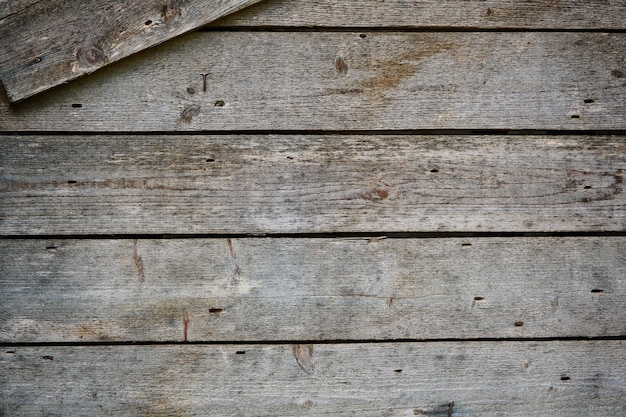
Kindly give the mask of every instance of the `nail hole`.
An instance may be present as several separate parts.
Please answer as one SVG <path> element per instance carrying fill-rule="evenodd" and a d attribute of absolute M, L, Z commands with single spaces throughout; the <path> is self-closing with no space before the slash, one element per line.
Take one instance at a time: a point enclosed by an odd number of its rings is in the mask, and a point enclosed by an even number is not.
<path fill-rule="evenodd" d="M 364 39 L 368 36 L 365 34 L 360 34 L 360 36 L 359 34 L 360 38 Z"/>
<path fill-rule="evenodd" d="M 517 327 L 521 327 L 525 324 L 524 323 L 523 321 L 518 321 L 514 323 L 514 326 Z"/>
<path fill-rule="evenodd" d="M 592 187 L 593 186 L 588 186 L 588 185 L 583 188 L 585 189 L 591 189 Z"/>
<path fill-rule="evenodd" d="M 188 87 L 186 90 L 188 94 L 192 95 L 195 94 L 195 89 L 191 87 Z"/>
<path fill-rule="evenodd" d="M 215 162 L 215 159 L 211 158 L 207 158 L 206 161 L 207 162 Z"/>
<path fill-rule="evenodd" d="M 394 372 L 397 373 L 401 373 L 404 371 L 401 369 L 395 369 Z"/>
<path fill-rule="evenodd" d="M 240 350 L 241 351 L 236 351 L 236 354 L 241 355 L 246 353 L 246 351 Z"/>
<path fill-rule="evenodd" d="M 6 351 L 6 354 L 14 354 L 17 352 L 13 351 Z"/>
<path fill-rule="evenodd" d="M 214 105 L 217 107 L 223 107 L 225 104 L 225 102 L 221 100 L 217 100 L 219 101 L 216 101 Z"/>
<path fill-rule="evenodd" d="M 223 311 L 223 309 L 219 308 L 210 308 L 209 311 L 209 313 L 216 314 L 222 313 Z"/>
<path fill-rule="evenodd" d="M 43 361 L 44 360 L 51 361 L 54 359 L 53 356 L 47 355 L 46 355 L 42 356 Z"/>
<path fill-rule="evenodd" d="M 152 20 L 146 20 L 144 24 L 147 26 L 151 25 L 153 23 Z"/>
<path fill-rule="evenodd" d="M 584 102 L 585 103 L 587 104 L 594 103 L 594 100 L 592 99 L 585 99 Z"/>
<path fill-rule="evenodd" d="M 591 293 L 604 293 L 604 290 L 600 289 L 593 289 L 592 288 Z"/>
<path fill-rule="evenodd" d="M 462 243 L 462 248 L 467 248 L 472 246 L 472 244 L 470 243 Z"/>
<path fill-rule="evenodd" d="M 57 249 L 57 247 L 55 246 L 48 246 L 47 245 L 46 250 L 52 251 L 56 251 Z"/>
<path fill-rule="evenodd" d="M 430 172 L 433 173 L 437 173 L 440 171 L 437 169 L 431 169 Z"/>
<path fill-rule="evenodd" d="M 572 115 L 571 118 L 574 119 L 578 119 L 581 117 L 578 115 Z"/>
<path fill-rule="evenodd" d="M 71 107 L 74 108 L 82 108 L 82 104 L 76 103 L 74 104 L 72 104 Z"/>
<path fill-rule="evenodd" d="M 484 301 L 485 299 L 486 298 L 481 296 L 478 296 L 474 297 L 474 300 L 477 301 Z"/>
<path fill-rule="evenodd" d="M 78 182 L 74 180 L 70 180 L 66 182 L 68 183 L 66 184 L 75 184 Z"/>
<path fill-rule="evenodd" d="M 287 159 L 292 160 L 294 159 L 294 157 L 288 156 L 287 155 Z"/>
<path fill-rule="evenodd" d="M 561 381 L 569 381 L 572 379 L 568 376 L 563 376 L 559 379 L 561 379 Z"/>

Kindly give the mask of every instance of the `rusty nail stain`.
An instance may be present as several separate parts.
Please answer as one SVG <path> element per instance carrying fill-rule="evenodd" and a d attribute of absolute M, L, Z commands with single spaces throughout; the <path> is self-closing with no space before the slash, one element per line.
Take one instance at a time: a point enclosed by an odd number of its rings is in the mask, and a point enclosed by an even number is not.
<path fill-rule="evenodd" d="M 453 401 L 448 404 L 448 417 L 451 417 L 453 412 L 454 405 L 454 401 Z"/>
<path fill-rule="evenodd" d="M 348 66 L 344 59 L 340 56 L 335 59 L 335 66 L 338 71 L 343 74 L 347 73 L 348 71 Z"/>
<path fill-rule="evenodd" d="M 239 276 L 240 272 L 240 269 L 238 265 L 237 266 L 236 256 L 232 239 L 231 238 L 227 238 L 227 242 L 229 249 L 230 254 L 233 264 L 233 265 L 235 276 Z"/>
<path fill-rule="evenodd" d="M 379 190 L 378 194 L 379 198 L 383 200 L 388 198 L 389 196 L 389 191 L 387 190 L 381 189 L 383 190 Z"/>
<path fill-rule="evenodd" d="M 143 281 L 145 277 L 144 275 L 142 257 L 138 255 L 137 246 L 137 239 L 133 239 L 133 256 L 134 262 L 138 272 L 141 281 Z"/>
<path fill-rule="evenodd" d="M 209 73 L 202 73 L 200 74 L 203 78 L 202 87 L 202 91 L 205 92 L 207 91 L 207 75 L 208 77 Z"/>
<path fill-rule="evenodd" d="M 309 374 L 313 373 L 314 369 L 313 356 L 314 348 L 312 344 L 308 344 L 304 345 L 302 344 L 298 344 L 293 347 L 293 352 L 297 362 L 301 369 L 305 371 L 308 375 Z"/>
<path fill-rule="evenodd" d="M 188 313 L 186 309 L 183 309 L 183 325 L 184 341 L 187 342 L 188 340 L 188 331 L 189 321 L 189 317 Z"/>

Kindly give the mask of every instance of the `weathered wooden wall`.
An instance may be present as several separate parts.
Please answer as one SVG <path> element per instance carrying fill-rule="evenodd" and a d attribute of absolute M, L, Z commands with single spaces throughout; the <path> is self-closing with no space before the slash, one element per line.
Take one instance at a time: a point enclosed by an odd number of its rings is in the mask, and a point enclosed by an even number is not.
<path fill-rule="evenodd" d="M 0 416 L 70 415 L 175 416 L 181 415 L 498 416 L 626 416 L 626 6 L 622 1 L 429 1 L 267 0 L 208 27 L 111 65 L 94 74 L 16 104 L 0 98 Z"/>

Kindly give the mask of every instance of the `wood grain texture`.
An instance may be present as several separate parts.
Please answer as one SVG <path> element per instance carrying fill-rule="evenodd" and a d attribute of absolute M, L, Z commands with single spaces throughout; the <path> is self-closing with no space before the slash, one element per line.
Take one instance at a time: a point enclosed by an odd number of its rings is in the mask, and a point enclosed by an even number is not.
<path fill-rule="evenodd" d="M 90 240 L 0 240 L 2 259 L 0 279 L 0 343 L 52 342 L 171 341 L 225 341 L 451 339 L 484 338 L 590 337 L 626 335 L 626 237 L 591 237 L 585 238 L 343 239 L 258 239 Z"/>
<path fill-rule="evenodd" d="M 10 1 L 0 11 L 0 78 L 11 101 L 18 101 L 85 74 L 90 73 L 108 64 L 182 34 L 259 1 L 255 0 L 170 0 L 166 1 L 148 0 L 119 1 L 85 0 L 78 2 L 63 0 L 53 0 L 39 1 L 25 0 L 20 2 Z"/>
<path fill-rule="evenodd" d="M 373 232 L 509 232 L 626 231 L 626 199 L 623 182 L 626 169 L 626 139 L 621 136 L 342 136 L 338 135 L 96 136 L 3 136 L 0 144 L 0 235 L 113 234 L 227 234 Z"/>
<path fill-rule="evenodd" d="M 19 347 L 3 350 L 0 354 L 0 410 L 4 415 L 37 416 L 47 413 L 53 415 L 105 415 L 128 416 L 201 415 L 224 416 L 245 415 L 268 416 L 321 415 L 348 416 L 412 416 L 419 415 L 448 416 L 451 402 L 453 416 L 572 416 L 576 415 L 617 416 L 626 414 L 626 346 L 624 341 L 578 341 L 574 342 L 516 342 L 317 345 L 306 346 L 220 345 L 52 347 Z M 298 352 L 311 353 L 305 368 L 297 357 Z"/>
<path fill-rule="evenodd" d="M 9 106 L 5 99 L 0 106 L 0 131 L 189 131 L 294 130 L 463 129 L 626 129 L 626 33 L 379 33 L 323 32 L 319 33 L 267 32 L 209 32 L 190 34 L 103 70 L 81 81 L 16 106 Z M 202 74 L 208 74 L 205 92 Z"/>
<path fill-rule="evenodd" d="M 626 5 L 623 1 L 583 0 L 542 1 L 530 0 L 432 0 L 418 1 L 396 0 L 314 0 L 268 0 L 263 3 L 229 16 L 216 22 L 211 26 L 244 27 L 273 27 L 277 26 L 300 27 L 320 27 L 415 28 L 439 28 L 506 29 L 515 28 L 538 29 L 624 29 L 626 20 Z"/>

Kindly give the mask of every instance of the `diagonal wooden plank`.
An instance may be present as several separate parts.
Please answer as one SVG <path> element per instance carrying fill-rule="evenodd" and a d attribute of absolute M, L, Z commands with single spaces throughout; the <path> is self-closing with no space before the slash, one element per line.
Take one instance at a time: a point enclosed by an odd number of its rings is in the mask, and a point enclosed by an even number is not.
<path fill-rule="evenodd" d="M 0 414 L 7 416 L 204 416 L 335 416 L 396 417 L 419 416 L 459 417 L 622 416 L 626 415 L 626 343 L 622 340 L 602 341 L 555 341 L 537 342 L 493 341 L 479 342 L 288 345 L 59 346 L 5 347 L 0 353 Z"/>
<path fill-rule="evenodd" d="M 3 7 L 0 22 L 0 78 L 11 101 L 18 101 L 77 77 L 94 71 L 110 63 L 189 31 L 261 0 L 139 0 L 112 1 L 92 0 L 77 2 L 65 0 L 54 0 L 40 1 L 26 0 L 22 2 L 11 1 Z"/>

